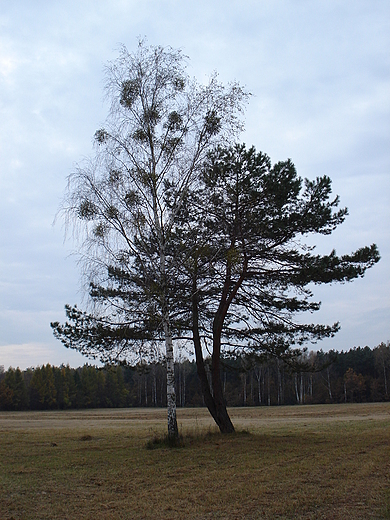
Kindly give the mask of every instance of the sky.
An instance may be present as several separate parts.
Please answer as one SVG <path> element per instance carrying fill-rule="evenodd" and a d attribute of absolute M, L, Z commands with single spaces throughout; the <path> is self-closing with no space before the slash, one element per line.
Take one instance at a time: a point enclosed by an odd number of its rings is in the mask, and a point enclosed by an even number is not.
<path fill-rule="evenodd" d="M 187 2 L 176 0 L 2 0 L 0 10 L 0 365 L 24 368 L 46 364 L 79 366 L 89 361 L 76 352 L 67 349 L 51 335 L 50 321 L 65 321 L 64 303 L 83 305 L 85 301 L 72 238 L 65 240 L 62 222 L 55 218 L 68 178 L 77 163 L 93 154 L 92 139 L 95 131 L 102 126 L 108 112 L 108 102 L 104 100 L 104 65 L 117 57 L 121 44 L 134 51 L 139 37 L 146 37 L 149 44 L 180 48 L 189 58 L 188 73 L 202 83 L 216 70 L 222 83 L 239 80 L 252 94 L 245 116 L 245 128 L 240 140 L 268 154 L 273 162 L 291 158 L 301 176 L 311 179 L 326 174 L 333 180 L 333 192 L 341 197 L 341 206 L 349 209 L 349 217 L 331 236 L 309 239 L 321 254 L 336 249 L 338 254 L 347 254 L 362 246 L 377 243 L 382 260 L 354 283 L 313 288 L 316 299 L 323 301 L 321 310 L 310 318 L 321 323 L 341 322 L 341 330 L 335 337 L 308 348 L 346 350 L 359 346 L 373 347 L 390 339 L 390 2 L 386 0 L 202 0 Z"/>

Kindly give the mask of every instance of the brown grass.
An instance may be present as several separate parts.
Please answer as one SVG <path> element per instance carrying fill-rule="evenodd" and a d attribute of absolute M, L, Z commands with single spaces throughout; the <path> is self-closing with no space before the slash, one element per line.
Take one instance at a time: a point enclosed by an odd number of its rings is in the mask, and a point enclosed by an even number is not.
<path fill-rule="evenodd" d="M 216 432 L 206 409 L 178 409 L 178 422 L 184 437 L 184 447 L 176 449 L 146 449 L 147 442 L 165 433 L 166 411 L 149 409 L 95 410 L 91 411 L 0 413 L 0 520 L 49 519 L 258 519 L 390 519 L 390 403 L 376 404 L 231 409 L 231 415 L 239 433 L 224 437 Z"/>

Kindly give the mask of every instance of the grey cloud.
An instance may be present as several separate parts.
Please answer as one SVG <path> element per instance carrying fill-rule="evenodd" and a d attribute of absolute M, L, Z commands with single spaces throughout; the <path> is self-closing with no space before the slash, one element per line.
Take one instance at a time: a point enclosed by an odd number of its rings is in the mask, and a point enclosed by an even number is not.
<path fill-rule="evenodd" d="M 235 79 L 245 84 L 254 95 L 248 108 L 244 141 L 268 153 L 274 162 L 291 156 L 302 176 L 311 177 L 328 173 L 334 181 L 334 190 L 350 210 L 350 217 L 333 236 L 316 242 L 319 249 L 346 252 L 377 240 L 383 259 L 363 280 L 317 293 L 325 303 L 316 320 L 340 320 L 343 327 L 339 335 L 319 346 L 325 348 L 346 348 L 359 344 L 375 345 L 390 338 L 389 236 L 390 154 L 388 145 L 390 130 L 389 18 L 390 8 L 388 1 L 345 0 L 248 2 L 201 1 L 194 3 L 167 1 L 58 2 L 23 0 L 5 3 L 0 18 L 0 239 L 0 364 L 24 365 L 21 355 L 28 364 L 71 362 L 82 363 L 81 357 L 73 357 L 52 337 L 48 322 L 63 319 L 63 304 L 80 302 L 82 298 L 75 259 L 68 258 L 73 242 L 64 243 L 61 222 L 51 226 L 66 184 L 66 177 L 83 157 L 93 153 L 91 143 L 94 132 L 104 120 L 108 106 L 103 102 L 104 64 L 115 57 L 120 42 L 135 48 L 137 36 L 147 35 L 150 43 L 181 47 L 190 57 L 189 72 L 202 81 L 217 68 L 223 83 Z"/>

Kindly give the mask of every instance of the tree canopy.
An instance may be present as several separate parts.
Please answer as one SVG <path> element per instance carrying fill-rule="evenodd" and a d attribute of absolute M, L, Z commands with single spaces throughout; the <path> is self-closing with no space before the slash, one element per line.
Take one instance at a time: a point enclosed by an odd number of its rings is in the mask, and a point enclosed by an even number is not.
<path fill-rule="evenodd" d="M 227 148 L 219 148 L 210 154 L 205 164 L 196 190 L 190 193 L 174 238 L 182 259 L 181 284 L 183 306 L 187 303 L 195 349 L 205 400 L 214 418 L 222 431 L 232 431 L 233 427 L 227 415 L 221 383 L 221 357 L 249 354 L 255 357 L 270 356 L 283 360 L 293 365 L 300 356 L 302 346 L 333 335 L 339 330 L 339 324 L 326 325 L 304 322 L 301 317 L 320 309 L 320 303 L 313 300 L 313 285 L 318 284 L 350 281 L 362 275 L 380 259 L 376 245 L 361 248 L 351 254 L 338 256 L 334 250 L 328 255 L 316 255 L 315 248 L 305 245 L 305 238 L 310 234 L 330 234 L 347 216 L 347 208 L 339 208 L 339 197 L 332 197 L 330 177 L 324 176 L 312 181 L 300 178 L 291 160 L 271 164 L 268 156 L 252 147 L 248 151 L 244 145 L 237 144 Z M 202 341 L 212 356 L 211 372 L 212 382 L 210 387 L 204 367 Z"/>
<path fill-rule="evenodd" d="M 97 150 L 95 161 L 71 175 L 63 208 L 66 218 L 82 232 L 80 245 L 92 306 L 88 312 L 66 306 L 67 323 L 52 323 L 54 333 L 66 346 L 106 362 L 133 362 L 138 358 L 159 357 L 159 342 L 164 341 L 167 365 L 168 429 L 170 435 L 177 435 L 173 369 L 173 341 L 183 339 L 193 343 L 204 400 L 222 432 L 232 432 L 234 428 L 227 413 L 221 378 L 221 356 L 247 354 L 272 356 L 292 364 L 297 360 L 305 343 L 336 334 L 340 324 L 322 325 L 304 322 L 302 317 L 319 309 L 320 304 L 313 299 L 313 285 L 349 281 L 361 276 L 380 259 L 376 245 L 363 247 L 350 254 L 338 256 L 333 249 L 328 255 L 319 255 L 304 242 L 309 234 L 329 234 L 346 219 L 347 209 L 339 207 L 339 197 L 332 197 L 330 177 L 325 176 L 310 180 L 300 178 L 291 159 L 273 164 L 266 154 L 235 143 L 237 132 L 241 127 L 238 116 L 248 95 L 237 83 L 224 88 L 213 76 L 207 86 L 199 85 L 185 75 L 181 53 L 172 49 L 146 48 L 141 41 L 138 51 L 134 56 L 123 49 L 120 58 L 108 68 L 107 92 L 113 102 L 106 127 L 96 133 Z M 211 383 L 206 373 L 204 354 L 207 350 L 211 355 Z"/>
<path fill-rule="evenodd" d="M 53 324 L 54 332 L 66 345 L 106 361 L 127 362 L 146 355 L 152 342 L 164 341 L 167 366 L 168 408 L 168 435 L 177 436 L 173 376 L 173 338 L 172 323 L 176 310 L 169 304 L 176 265 L 170 246 L 169 237 L 186 193 L 197 180 L 200 168 L 211 148 L 234 139 L 242 127 L 240 115 L 248 95 L 238 82 L 223 86 L 214 74 L 205 86 L 190 78 L 186 72 L 186 59 L 178 49 L 148 46 L 140 40 L 136 53 L 129 53 L 124 46 L 118 59 L 107 67 L 106 93 L 112 104 L 105 126 L 95 133 L 96 154 L 89 164 L 79 167 L 70 177 L 62 209 L 65 218 L 80 238 L 79 252 L 95 309 L 88 313 L 67 307 L 68 319 L 78 322 L 75 328 Z M 103 339 L 97 349 L 96 337 Z M 173 205 L 166 202 L 173 198 Z"/>

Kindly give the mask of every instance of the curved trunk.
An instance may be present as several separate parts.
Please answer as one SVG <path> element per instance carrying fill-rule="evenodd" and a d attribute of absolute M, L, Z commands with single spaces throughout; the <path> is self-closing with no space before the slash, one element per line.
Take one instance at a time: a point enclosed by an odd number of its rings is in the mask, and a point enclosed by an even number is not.
<path fill-rule="evenodd" d="M 234 432 L 234 427 L 227 412 L 226 403 L 223 394 L 222 382 L 220 376 L 218 363 L 218 378 L 214 374 L 215 371 L 213 362 L 212 369 L 212 380 L 213 394 L 211 391 L 206 372 L 204 362 L 199 333 L 198 316 L 198 305 L 196 287 L 193 287 L 192 304 L 193 332 L 193 340 L 196 358 L 197 371 L 201 384 L 201 388 L 205 403 L 211 415 L 222 433 L 230 433 Z"/>
<path fill-rule="evenodd" d="M 220 360 L 221 352 L 221 339 L 223 326 L 229 307 L 238 291 L 247 273 L 248 261 L 246 253 L 244 253 L 242 271 L 232 290 L 230 290 L 231 284 L 231 266 L 229 261 L 226 266 L 226 273 L 224 285 L 219 305 L 213 320 L 213 347 L 211 371 L 212 381 L 212 393 L 209 385 L 204 365 L 199 333 L 199 317 L 197 284 L 196 282 L 197 276 L 196 267 L 193 274 L 192 295 L 193 340 L 196 354 L 197 371 L 201 382 L 202 391 L 206 405 L 219 428 L 222 433 L 231 433 L 235 431 L 234 426 L 227 411 L 222 382 L 221 377 L 221 364 Z M 234 246 L 234 242 L 232 242 L 232 249 Z"/>
<path fill-rule="evenodd" d="M 221 433 L 230 433 L 234 432 L 234 427 L 227 412 L 226 406 L 226 402 L 224 397 L 221 376 L 221 366 L 220 362 L 221 346 L 222 321 L 219 318 L 219 313 L 217 312 L 213 328 L 213 348 L 211 372 L 212 376 L 213 395 L 218 417 L 218 425 L 222 424 L 223 430 L 220 425 Z"/>

